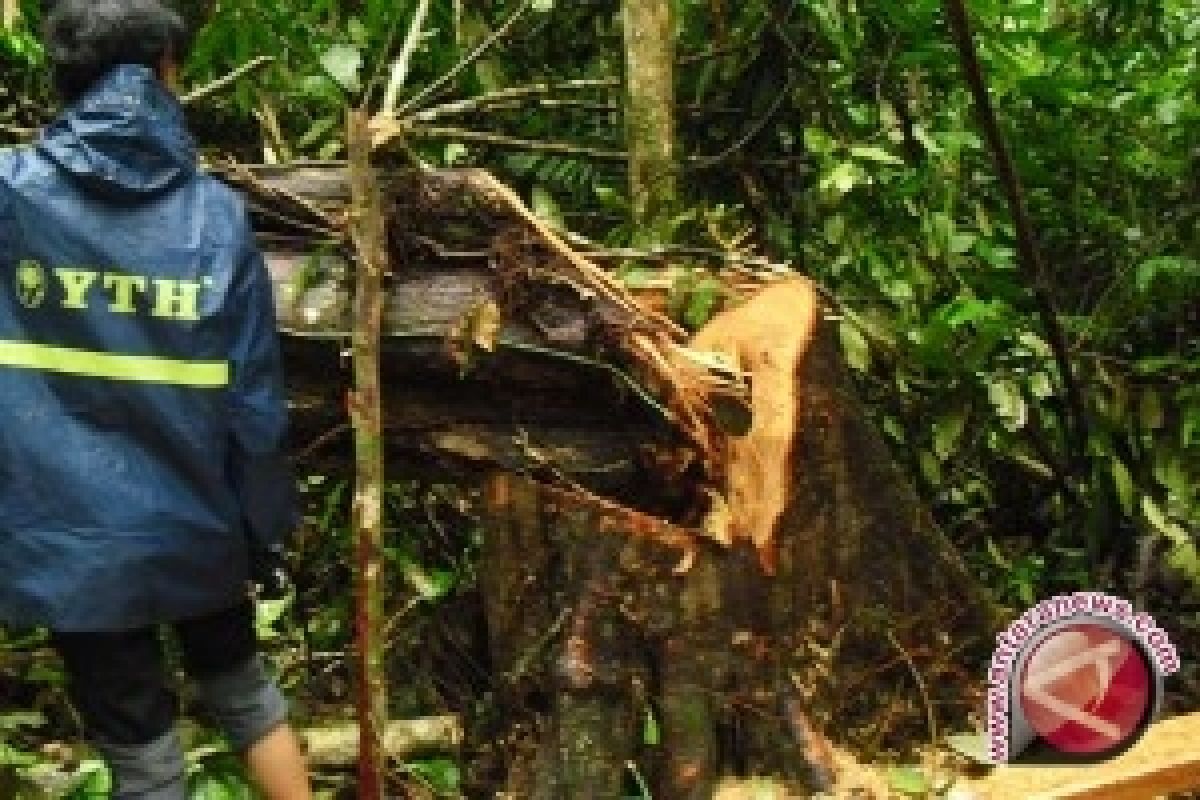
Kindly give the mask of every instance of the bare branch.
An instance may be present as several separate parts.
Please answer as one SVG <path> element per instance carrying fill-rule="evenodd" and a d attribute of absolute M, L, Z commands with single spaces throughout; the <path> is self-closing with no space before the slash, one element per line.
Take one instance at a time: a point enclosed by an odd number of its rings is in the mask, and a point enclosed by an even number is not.
<path fill-rule="evenodd" d="M 554 83 L 536 84 L 500 90 L 476 97 L 445 104 L 412 114 L 408 119 L 418 122 L 429 122 L 446 115 L 465 114 L 517 99 L 564 92 L 618 87 L 620 82 L 619 78 L 604 78 L 600 79 L 583 79 Z"/>
<path fill-rule="evenodd" d="M 385 92 L 381 113 L 390 116 L 394 114 L 401 89 L 406 83 L 412 59 L 422 39 L 424 26 L 430 7 L 430 0 L 420 0 L 401 51 L 393 65 L 390 80 Z"/>
<path fill-rule="evenodd" d="M 759 135 L 776 115 L 790 95 L 796 79 L 791 77 L 766 112 L 740 139 L 718 155 L 707 157 L 698 157 L 692 160 L 690 167 L 697 170 L 707 169 L 721 164 L 743 149 Z"/>
<path fill-rule="evenodd" d="M 37 129 L 0 123 L 0 133 L 9 136 L 20 139 L 30 139 L 38 133 Z"/>
<path fill-rule="evenodd" d="M 405 114 L 418 106 L 424 101 L 435 94 L 452 81 L 464 70 L 475 63 L 498 42 L 508 35 L 514 25 L 532 5 L 532 0 L 526 0 L 503 24 L 449 71 L 404 104 L 400 110 L 400 114 Z"/>
<path fill-rule="evenodd" d="M 419 112 L 408 119 L 415 121 L 430 122 L 442 116 L 458 114 L 463 115 L 480 112 L 493 113 L 507 111 L 516 112 L 525 111 L 532 106 L 550 110 L 564 109 L 591 112 L 599 114 L 614 114 L 623 113 L 623 107 L 617 103 L 539 96 L 532 96 L 525 100 L 518 98 L 505 101 L 492 100 L 483 109 L 474 103 L 460 102 L 438 107 L 434 112 Z M 718 116 L 746 116 L 747 109 L 735 107 L 705 106 L 696 104 L 683 104 L 678 106 L 679 111 L 693 117 Z"/>
<path fill-rule="evenodd" d="M 185 106 L 190 105 L 213 94 L 219 93 L 243 77 L 267 65 L 272 63 L 276 60 L 274 56 L 259 56 L 236 69 L 227 75 L 192 91 L 182 97 L 181 104 Z"/>
<path fill-rule="evenodd" d="M 384 133 L 410 136 L 416 138 L 449 139 L 533 152 L 548 153 L 589 158 L 598 160 L 624 162 L 628 156 L 624 151 L 609 150 L 561 142 L 550 142 L 524 139 L 498 134 L 451 127 L 421 126 L 410 127 L 397 125 L 397 129 L 390 130 L 386 128 L 380 129 Z"/>

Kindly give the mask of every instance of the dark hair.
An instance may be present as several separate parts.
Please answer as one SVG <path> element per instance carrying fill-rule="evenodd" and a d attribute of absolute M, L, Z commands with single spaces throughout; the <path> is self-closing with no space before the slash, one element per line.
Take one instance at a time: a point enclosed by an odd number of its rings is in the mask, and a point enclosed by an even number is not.
<path fill-rule="evenodd" d="M 139 64 L 156 70 L 166 55 L 180 61 L 185 57 L 190 43 L 186 24 L 179 14 L 159 0 L 54 0 L 49 6 L 45 21 L 43 36 L 56 88 L 65 101 L 72 103 L 115 67 L 122 64 Z"/>

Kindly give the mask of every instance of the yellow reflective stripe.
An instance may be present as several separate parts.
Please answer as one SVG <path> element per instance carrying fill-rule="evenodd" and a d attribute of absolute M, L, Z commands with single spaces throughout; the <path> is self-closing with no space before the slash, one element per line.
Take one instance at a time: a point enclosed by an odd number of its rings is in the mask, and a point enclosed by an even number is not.
<path fill-rule="evenodd" d="M 190 361 L 89 351 L 22 342 L 0 341 L 0 366 L 42 370 L 81 376 L 115 380 L 170 384 L 200 388 L 219 388 L 228 386 L 230 379 L 229 362 Z"/>

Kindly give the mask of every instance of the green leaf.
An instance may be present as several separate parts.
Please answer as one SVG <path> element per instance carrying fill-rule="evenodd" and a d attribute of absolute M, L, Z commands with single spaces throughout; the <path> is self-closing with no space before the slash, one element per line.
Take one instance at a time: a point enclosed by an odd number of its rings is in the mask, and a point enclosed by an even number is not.
<path fill-rule="evenodd" d="M 597 184 L 593 190 L 597 200 L 602 207 L 611 210 L 624 210 L 626 207 L 625 199 L 623 195 L 613 187 L 599 184 Z"/>
<path fill-rule="evenodd" d="M 1110 460 L 1110 469 L 1119 501 L 1123 511 L 1127 514 L 1133 514 L 1135 498 L 1135 489 L 1133 479 L 1128 468 L 1120 458 L 1113 456 Z"/>
<path fill-rule="evenodd" d="M 823 131 L 817 128 L 805 128 L 803 135 L 805 146 L 810 152 L 820 155 L 829 154 L 835 147 L 835 143 L 833 139 Z"/>
<path fill-rule="evenodd" d="M 843 241 L 844 235 L 846 231 L 846 219 L 844 215 L 838 214 L 833 214 L 826 219 L 824 225 L 824 234 L 827 241 L 831 244 L 836 245 Z"/>
<path fill-rule="evenodd" d="M 1183 412 L 1183 421 L 1180 432 L 1180 445 L 1187 448 L 1200 443 L 1200 402 L 1194 402 L 1185 406 Z"/>
<path fill-rule="evenodd" d="M 552 193 L 545 186 L 536 185 L 531 192 L 531 208 L 538 217 L 553 227 L 562 230 L 567 228 L 560 208 Z"/>
<path fill-rule="evenodd" d="M 1143 428 L 1149 431 L 1161 429 L 1165 422 L 1165 418 L 1160 395 L 1152 388 L 1147 388 L 1141 393 L 1139 408 L 1139 417 Z"/>
<path fill-rule="evenodd" d="M 67 796 L 68 800 L 101 800 L 108 797 L 112 787 L 111 773 L 105 763 L 98 759 L 88 759 L 81 763 L 76 773 L 76 784 Z"/>
<path fill-rule="evenodd" d="M 859 327 L 851 322 L 844 320 L 839 325 L 840 338 L 847 361 L 852 368 L 862 373 L 868 372 L 871 364 L 870 346 L 868 341 Z"/>
<path fill-rule="evenodd" d="M 999 547 L 991 537 L 985 538 L 985 548 L 995 564 L 1003 569 L 1008 570 L 1012 568 L 1011 562 L 999 548 Z"/>
<path fill-rule="evenodd" d="M 30 767 L 38 763 L 39 759 L 37 755 L 19 749 L 5 742 L 0 742 L 0 767 L 11 767 L 20 769 Z"/>
<path fill-rule="evenodd" d="M 325 116 L 315 121 L 301 138 L 297 142 L 297 147 L 301 149 L 305 149 L 314 145 L 332 131 L 338 125 L 338 121 L 335 117 L 329 116 Z"/>
<path fill-rule="evenodd" d="M 1144 516 L 1150 525 L 1170 541 L 1178 546 L 1191 544 L 1191 540 L 1184 529 L 1176 523 L 1171 522 L 1163 511 L 1149 495 L 1143 495 L 1141 505 Z"/>
<path fill-rule="evenodd" d="M 714 278 L 707 277 L 699 281 L 690 294 L 684 314 L 684 321 L 692 330 L 697 330 L 705 325 L 712 317 L 722 297 L 722 284 Z"/>
<path fill-rule="evenodd" d="M 1037 372 L 1029 376 L 1029 389 L 1032 395 L 1040 400 L 1043 400 L 1050 397 L 1054 394 L 1054 387 L 1050 377 L 1046 372 Z"/>
<path fill-rule="evenodd" d="M 891 788 L 903 794 L 914 796 L 923 796 L 931 790 L 931 784 L 927 776 L 918 767 L 896 767 L 888 770 L 888 780 Z"/>
<path fill-rule="evenodd" d="M 1143 261 L 1137 268 L 1135 284 L 1139 292 L 1146 293 L 1161 281 L 1166 281 L 1170 284 L 1180 285 L 1200 278 L 1200 262 L 1189 258 L 1174 256 L 1160 256 Z"/>
<path fill-rule="evenodd" d="M 1194 584 L 1200 585 L 1200 555 L 1194 542 L 1187 542 L 1175 545 L 1167 557 L 1166 562 L 1169 567 L 1186 577 Z"/>
<path fill-rule="evenodd" d="M 962 296 L 943 307 L 944 309 L 946 323 L 952 328 L 956 329 L 967 323 L 995 318 L 998 314 L 998 308 L 996 303 L 989 301 L 984 301 L 974 297 Z"/>
<path fill-rule="evenodd" d="M 616 277 L 630 289 L 640 289 L 648 286 L 658 271 L 637 261 L 630 261 L 622 264 L 616 271 Z"/>
<path fill-rule="evenodd" d="M 854 157 L 858 159 L 899 166 L 904 166 L 904 161 L 898 157 L 877 146 L 856 146 L 850 148 L 850 154 Z"/>
<path fill-rule="evenodd" d="M 320 63 L 327 73 L 347 92 L 357 92 L 360 87 L 360 79 L 359 74 L 363 64 L 363 58 L 360 49 L 352 45 L 339 44 L 331 47 L 321 56 Z"/>
<path fill-rule="evenodd" d="M 848 192 L 861 182 L 865 176 L 862 173 L 861 168 L 852 162 L 847 161 L 838 164 L 820 181 L 820 188 L 824 191 L 833 191 L 839 194 L 844 194 Z"/>
<path fill-rule="evenodd" d="M 38 728 L 44 726 L 47 720 L 42 712 L 34 711 L 17 711 L 0 714 L 0 732 L 9 733 L 24 728 Z"/>
<path fill-rule="evenodd" d="M 446 758 L 433 758 L 413 761 L 405 764 L 405 769 L 411 774 L 421 779 L 437 792 L 447 795 L 452 795 L 458 793 L 461 782 L 461 771 L 459 766 L 454 760 Z"/>
<path fill-rule="evenodd" d="M 920 468 L 922 475 L 930 486 L 939 486 L 942 482 L 942 474 L 941 465 L 936 456 L 930 450 L 922 450 L 919 455 L 918 459 Z"/>
<path fill-rule="evenodd" d="M 990 764 L 994 763 L 991 757 L 988 736 L 982 733 L 963 733 L 946 736 L 946 743 L 951 749 L 970 760 L 978 764 Z"/>
<path fill-rule="evenodd" d="M 443 156 L 443 162 L 447 167 L 451 167 L 460 161 L 466 158 L 469 152 L 468 148 L 463 144 L 459 142 L 452 142 L 445 145 Z"/>
<path fill-rule="evenodd" d="M 347 24 L 347 32 L 352 42 L 359 47 L 366 48 L 369 44 L 370 38 L 370 34 L 367 28 L 360 19 L 356 17 L 352 17 Z"/>
<path fill-rule="evenodd" d="M 934 425 L 934 452 L 940 460 L 945 461 L 953 452 L 955 447 L 965 428 L 967 417 L 967 409 L 961 407 L 939 418 Z"/>
<path fill-rule="evenodd" d="M 537 12 L 544 13 L 553 10 L 555 0 L 533 0 L 532 5 L 532 9 Z"/>
<path fill-rule="evenodd" d="M 1026 424 L 1028 417 L 1028 410 L 1026 402 L 1018 386 L 1013 382 L 1005 380 L 995 382 L 989 385 L 988 390 L 990 402 L 998 413 L 1006 429 L 1013 431 L 1021 430 Z"/>
<path fill-rule="evenodd" d="M 652 710 L 647 708 L 644 720 L 642 736 L 643 744 L 650 746 L 658 746 L 661 742 L 661 734 L 658 722 Z"/>
<path fill-rule="evenodd" d="M 295 596 L 290 594 L 278 600 L 261 600 L 256 603 L 255 625 L 258 638 L 267 641 L 277 639 L 280 635 L 276 627 L 283 619 Z"/>
<path fill-rule="evenodd" d="M 1155 462 L 1153 473 L 1156 482 L 1164 488 L 1179 497 L 1188 497 L 1196 487 L 1196 483 L 1192 477 L 1184 459 L 1179 454 L 1170 452 L 1164 449 L 1158 449 L 1155 455 Z"/>
<path fill-rule="evenodd" d="M 949 246 L 951 253 L 960 255 L 969 252 L 978 239 L 978 235 L 968 232 L 956 232 L 950 236 Z"/>
<path fill-rule="evenodd" d="M 913 126 L 913 136 L 926 150 L 932 154 L 937 155 L 942 153 L 942 148 L 932 136 L 920 125 Z"/>

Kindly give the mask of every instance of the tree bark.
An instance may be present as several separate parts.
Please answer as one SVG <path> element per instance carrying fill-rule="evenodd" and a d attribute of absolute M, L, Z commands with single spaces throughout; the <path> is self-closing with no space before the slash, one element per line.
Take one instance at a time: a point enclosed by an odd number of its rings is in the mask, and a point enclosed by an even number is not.
<path fill-rule="evenodd" d="M 626 69 L 626 119 L 632 211 L 637 240 L 643 244 L 664 243 L 669 238 L 668 223 L 676 207 L 678 187 L 674 76 L 675 42 L 672 3 L 667 0 L 625 0 L 623 14 Z"/>
<path fill-rule="evenodd" d="M 385 674 L 383 513 L 385 478 L 384 472 L 379 351 L 383 314 L 383 276 L 389 269 L 384 207 L 376 175 L 371 165 L 371 136 L 366 113 L 351 110 L 346 117 L 351 186 L 350 228 L 358 263 L 354 307 L 354 389 L 349 402 L 355 441 L 356 482 L 352 510 L 352 523 L 356 541 L 357 590 L 355 619 L 359 702 L 359 797 L 365 800 L 383 800 L 385 763 L 382 744 L 383 729 L 388 719 L 387 679 Z"/>
<path fill-rule="evenodd" d="M 496 670 L 523 677 L 508 687 L 514 708 L 549 703 L 533 765 L 513 764 L 515 795 L 550 798 L 609 796 L 624 762 L 634 761 L 660 797 L 707 798 L 725 775 L 774 775 L 796 794 L 847 786 L 864 775 L 837 774 L 838 761 L 829 759 L 824 730 L 868 756 L 929 736 L 928 719 L 964 719 L 974 706 L 971 665 L 987 650 L 995 611 L 957 554 L 931 521 L 856 400 L 839 358 L 835 327 L 823 324 L 796 378 L 804 390 L 803 420 L 791 455 L 789 500 L 779 527 L 777 574 L 767 577 L 750 548 L 726 550 L 703 541 L 682 572 L 679 551 L 605 523 L 603 511 L 569 499 L 529 479 L 499 474 L 486 484 L 483 514 L 489 532 L 484 591 Z M 640 726 L 650 714 L 662 741 L 647 744 Z"/>

